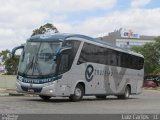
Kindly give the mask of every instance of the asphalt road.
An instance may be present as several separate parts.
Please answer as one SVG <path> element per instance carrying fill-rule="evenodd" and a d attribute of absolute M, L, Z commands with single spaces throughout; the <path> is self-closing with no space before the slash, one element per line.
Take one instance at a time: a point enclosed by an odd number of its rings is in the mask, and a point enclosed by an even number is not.
<path fill-rule="evenodd" d="M 82 101 L 78 102 L 71 102 L 66 98 L 53 98 L 49 101 L 46 102 L 42 100 L 38 97 L 31 97 L 23 96 L 15 97 L 11 96 L 5 97 L 0 97 L 0 113 L 19 114 L 70 114 L 125 114 L 136 113 L 141 114 L 156 113 L 160 113 L 160 91 L 146 90 L 141 93 L 143 94 L 131 96 L 131 98 L 127 100 L 120 100 L 115 97 L 107 97 L 106 100 L 99 100 L 94 97 L 85 97 Z"/>

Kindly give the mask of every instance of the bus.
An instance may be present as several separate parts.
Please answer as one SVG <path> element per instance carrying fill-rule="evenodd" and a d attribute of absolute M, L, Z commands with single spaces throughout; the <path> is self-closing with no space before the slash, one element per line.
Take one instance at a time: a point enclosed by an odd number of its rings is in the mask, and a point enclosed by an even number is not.
<path fill-rule="evenodd" d="M 52 97 L 69 97 L 69 99 L 73 101 L 77 101 L 81 100 L 85 96 L 95 96 L 100 99 L 105 99 L 107 96 L 112 95 L 116 96 L 121 99 L 128 99 L 132 95 L 141 93 L 143 84 L 144 70 L 143 63 L 144 65 L 144 58 L 141 54 L 137 53 L 114 46 L 108 44 L 98 39 L 78 34 L 63 34 L 58 33 L 54 34 L 46 34 L 36 35 L 29 38 L 24 45 L 16 47 L 11 51 L 13 56 L 18 49 L 22 49 L 21 56 L 19 60 L 18 70 L 17 74 L 16 87 L 17 92 L 33 94 L 39 95 L 43 100 L 48 100 Z"/>

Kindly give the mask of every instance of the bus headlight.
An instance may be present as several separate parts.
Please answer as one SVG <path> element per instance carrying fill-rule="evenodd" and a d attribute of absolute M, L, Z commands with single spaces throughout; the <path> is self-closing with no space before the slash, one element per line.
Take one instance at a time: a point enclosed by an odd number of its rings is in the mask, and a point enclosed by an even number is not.
<path fill-rule="evenodd" d="M 47 89 L 49 90 L 45 91 L 45 95 L 46 94 L 50 95 L 54 93 L 54 90 L 52 89 Z"/>
<path fill-rule="evenodd" d="M 50 88 L 49 93 L 53 93 L 55 91 L 51 89 Z"/>

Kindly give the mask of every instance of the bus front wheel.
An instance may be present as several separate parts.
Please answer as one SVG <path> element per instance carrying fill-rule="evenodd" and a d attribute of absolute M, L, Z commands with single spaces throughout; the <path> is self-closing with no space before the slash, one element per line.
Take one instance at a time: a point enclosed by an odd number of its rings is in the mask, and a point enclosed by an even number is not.
<path fill-rule="evenodd" d="M 74 94 L 72 94 L 69 98 L 70 100 L 76 102 L 76 101 L 80 101 L 83 97 L 84 93 L 84 89 L 82 85 L 80 84 L 79 84 L 75 87 Z"/>
<path fill-rule="evenodd" d="M 49 96 L 39 95 L 40 98 L 46 101 L 50 99 L 52 97 Z"/>

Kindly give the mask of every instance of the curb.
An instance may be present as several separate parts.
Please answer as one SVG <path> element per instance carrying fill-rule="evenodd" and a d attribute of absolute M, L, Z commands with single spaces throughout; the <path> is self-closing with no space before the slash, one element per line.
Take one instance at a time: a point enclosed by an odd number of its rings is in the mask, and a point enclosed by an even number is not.
<path fill-rule="evenodd" d="M 18 93 L 0 93 L 0 97 L 5 96 L 26 96 L 24 94 Z"/>
<path fill-rule="evenodd" d="M 16 90 L 14 89 L 10 89 L 0 88 L 0 96 L 24 96 L 26 94 L 16 92 Z"/>
<path fill-rule="evenodd" d="M 160 90 L 151 90 L 147 89 L 149 90 L 145 90 L 143 91 L 148 91 L 158 93 L 160 93 Z"/>
<path fill-rule="evenodd" d="M 0 97 L 5 96 L 9 96 L 9 93 L 0 93 Z"/>
<path fill-rule="evenodd" d="M 26 96 L 24 94 L 20 93 L 9 93 L 9 96 Z"/>

